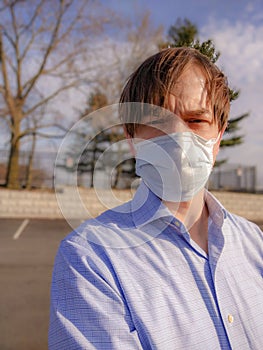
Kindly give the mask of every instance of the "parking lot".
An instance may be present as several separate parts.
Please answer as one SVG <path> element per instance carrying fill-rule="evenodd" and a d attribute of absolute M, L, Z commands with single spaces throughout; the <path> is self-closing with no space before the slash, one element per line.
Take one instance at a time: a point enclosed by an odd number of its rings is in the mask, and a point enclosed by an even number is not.
<path fill-rule="evenodd" d="M 0 267 L 1 279 L 0 296 L 1 300 L 0 307 L 0 350 L 47 350 L 47 338 L 49 314 L 49 294 L 52 270 L 54 259 L 59 243 L 72 229 L 64 220 L 32 220 L 10 219 L 0 219 Z M 261 223 L 261 229 L 263 229 L 263 223 Z"/>
<path fill-rule="evenodd" d="M 21 220 L 0 219 L 0 267 L 1 279 L 0 296 L 1 300 L 0 307 L 0 349 L 3 350 L 42 350 L 47 349 L 47 337 L 49 313 L 49 293 L 53 262 L 59 242 L 71 229 L 64 220 Z"/>

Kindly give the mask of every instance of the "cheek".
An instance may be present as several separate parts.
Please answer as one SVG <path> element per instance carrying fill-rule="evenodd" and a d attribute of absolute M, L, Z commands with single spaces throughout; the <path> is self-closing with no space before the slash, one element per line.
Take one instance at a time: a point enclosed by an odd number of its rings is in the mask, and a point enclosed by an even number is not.
<path fill-rule="evenodd" d="M 219 151 L 220 146 L 220 142 L 219 142 L 214 146 L 213 151 L 213 159 L 214 163 L 215 163 L 217 155 Z"/>
<path fill-rule="evenodd" d="M 225 126 L 220 132 L 220 136 L 218 141 L 215 145 L 213 151 L 213 157 L 215 163 L 215 161 L 219 151 L 222 138 L 226 128 Z"/>

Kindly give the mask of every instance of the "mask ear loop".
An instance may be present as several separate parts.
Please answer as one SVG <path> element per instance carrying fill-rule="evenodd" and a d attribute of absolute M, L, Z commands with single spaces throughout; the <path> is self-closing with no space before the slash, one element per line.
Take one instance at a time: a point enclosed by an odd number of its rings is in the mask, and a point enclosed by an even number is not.
<path fill-rule="evenodd" d="M 216 138 L 214 138 L 208 141 L 212 141 L 210 142 L 214 145 L 218 142 L 219 138 L 220 140 L 221 132 L 219 132 Z"/>
<path fill-rule="evenodd" d="M 227 129 L 229 126 L 229 122 L 227 122 L 227 125 L 219 131 L 219 133 L 215 141 L 215 145 L 217 143 L 219 139 L 223 137 L 224 133 Z"/>

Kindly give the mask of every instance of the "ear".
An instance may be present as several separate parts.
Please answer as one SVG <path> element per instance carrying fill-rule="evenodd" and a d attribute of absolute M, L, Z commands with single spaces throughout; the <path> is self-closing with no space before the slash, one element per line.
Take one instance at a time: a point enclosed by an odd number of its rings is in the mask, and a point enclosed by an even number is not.
<path fill-rule="evenodd" d="M 131 154 L 135 157 L 136 153 L 133 142 L 132 143 L 132 138 L 130 134 L 128 133 L 126 128 L 124 124 L 123 128 L 125 136 L 129 145 L 130 150 Z"/>

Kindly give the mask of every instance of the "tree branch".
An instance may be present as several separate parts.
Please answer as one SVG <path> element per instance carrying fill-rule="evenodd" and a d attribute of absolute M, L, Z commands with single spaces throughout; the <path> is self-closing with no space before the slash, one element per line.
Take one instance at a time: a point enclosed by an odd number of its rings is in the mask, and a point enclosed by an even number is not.
<path fill-rule="evenodd" d="M 59 30 L 62 20 L 65 8 L 63 12 L 63 5 L 64 1 L 62 0 L 60 2 L 60 8 L 55 26 L 51 35 L 51 38 L 49 43 L 47 47 L 41 64 L 38 70 L 38 71 L 30 80 L 26 85 L 29 85 L 23 96 L 23 99 L 26 99 L 28 95 L 34 86 L 39 77 L 40 77 L 43 70 L 46 64 L 48 58 L 54 47 Z"/>
<path fill-rule="evenodd" d="M 45 1 L 46 0 L 41 0 L 37 6 L 34 13 L 33 14 L 31 20 L 30 18 L 28 24 L 26 24 L 21 32 L 21 35 L 30 28 L 31 28 L 38 17 L 40 10 Z"/>
<path fill-rule="evenodd" d="M 49 101 L 53 99 L 60 93 L 65 90 L 72 88 L 72 87 L 76 86 L 77 82 L 75 81 L 71 83 L 60 88 L 50 95 L 46 97 L 40 101 L 28 110 L 24 112 L 24 115 L 27 116 L 31 114 L 33 112 L 38 108 L 44 104 L 45 104 Z"/>
<path fill-rule="evenodd" d="M 0 28 L 0 59 L 2 71 L 3 81 L 4 84 L 1 92 L 3 93 L 6 103 L 9 108 L 10 112 L 14 111 L 14 104 L 13 97 L 11 93 L 10 84 L 8 78 L 6 63 L 6 59 L 4 50 L 3 45 L 3 43 L 2 32 Z"/>
<path fill-rule="evenodd" d="M 19 138 L 20 139 L 24 138 L 25 136 L 34 135 L 38 135 L 44 137 L 53 138 L 51 137 L 62 138 L 65 136 L 65 133 L 68 132 L 68 129 L 64 128 L 61 126 L 57 124 L 50 124 L 49 127 L 54 127 L 60 129 L 61 129 L 66 132 L 62 134 L 61 135 L 57 134 L 50 134 L 38 131 L 42 128 L 46 128 L 49 126 L 36 126 L 32 128 L 28 128 L 22 132 L 20 133 Z"/>
<path fill-rule="evenodd" d="M 21 62 L 19 44 L 19 35 L 17 27 L 17 22 L 15 13 L 14 8 L 14 4 L 10 6 L 10 9 L 12 21 L 12 25 L 15 35 L 15 42 L 14 40 L 15 47 L 14 45 L 15 53 L 15 57 L 17 66 L 16 71 L 17 93 L 17 98 L 21 99 L 22 97 L 21 75 L 22 74 L 21 69 Z"/>

